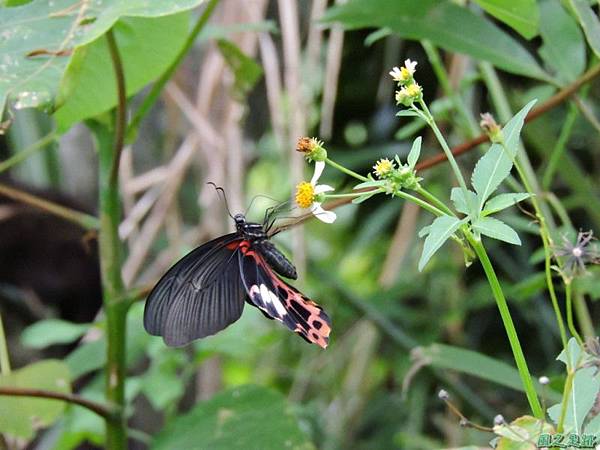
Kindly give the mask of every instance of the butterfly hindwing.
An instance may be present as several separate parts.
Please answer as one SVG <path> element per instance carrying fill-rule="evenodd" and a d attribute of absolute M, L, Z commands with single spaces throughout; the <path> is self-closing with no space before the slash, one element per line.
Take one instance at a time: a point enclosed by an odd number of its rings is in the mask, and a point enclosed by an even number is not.
<path fill-rule="evenodd" d="M 238 253 L 243 240 L 238 233 L 232 233 L 213 240 L 195 249 L 178 262 L 161 278 L 148 297 L 144 312 L 144 327 L 150 334 L 162 336 L 166 344 L 172 346 L 183 346 L 195 339 L 215 334 L 240 318 L 243 309 L 246 292 L 241 279 Z"/>
<path fill-rule="evenodd" d="M 309 299 L 296 289 L 278 277 L 266 262 L 262 255 L 249 245 L 243 243 L 240 247 L 239 257 L 240 273 L 251 304 L 260 309 L 267 317 L 278 320 L 309 342 L 317 344 L 323 348 L 327 348 L 331 327 L 330 320 L 326 313 L 316 303 Z"/>

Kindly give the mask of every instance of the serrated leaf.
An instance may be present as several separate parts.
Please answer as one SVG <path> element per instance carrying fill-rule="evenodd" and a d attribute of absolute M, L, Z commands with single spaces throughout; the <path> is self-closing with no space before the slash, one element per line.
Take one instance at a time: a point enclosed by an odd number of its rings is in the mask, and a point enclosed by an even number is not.
<path fill-rule="evenodd" d="M 368 28 L 388 28 L 401 38 L 418 40 L 427 39 L 443 49 L 469 55 L 476 59 L 488 61 L 505 71 L 545 80 L 549 78 L 532 56 L 514 39 L 489 20 L 466 8 L 445 0 L 421 0 L 417 2 L 410 0 L 351 0 L 344 4 L 338 4 L 327 11 L 323 20 L 327 22 L 340 21 L 347 29 Z"/>
<path fill-rule="evenodd" d="M 33 348 L 43 348 L 57 344 L 66 344 L 74 341 L 82 336 L 87 332 L 91 325 L 89 324 L 79 324 L 58 319 L 47 319 L 35 323 L 26 328 L 21 335 L 21 340 L 24 345 Z"/>
<path fill-rule="evenodd" d="M 596 369 L 592 367 L 577 369 L 574 376 L 571 391 L 569 395 L 564 423 L 564 427 L 565 431 L 571 430 L 575 433 L 581 433 L 583 429 L 584 420 L 590 410 L 594 405 L 600 386 L 600 380 L 595 375 Z M 561 413 L 562 404 L 560 403 L 548 408 L 548 414 L 555 423 L 558 423 Z"/>
<path fill-rule="evenodd" d="M 540 18 L 540 14 L 536 0 L 513 0 L 509 1 L 503 0 L 475 0 L 487 13 L 508 25 L 527 39 L 531 39 L 537 35 Z"/>
<path fill-rule="evenodd" d="M 420 272 L 431 258 L 444 243 L 448 239 L 451 237 L 466 220 L 465 219 L 461 220 L 459 218 L 446 215 L 436 218 L 429 227 L 429 232 L 426 238 L 421 256 L 418 265 L 418 269 Z"/>
<path fill-rule="evenodd" d="M 533 100 L 524 107 L 506 124 L 502 130 L 503 139 L 504 145 L 495 143 L 490 148 L 478 161 L 472 173 L 471 182 L 478 196 L 479 204 L 479 210 L 492 193 L 496 190 L 502 181 L 509 175 L 513 165 L 513 161 L 518 150 L 520 133 L 523 126 L 525 117 L 537 100 Z"/>
<path fill-rule="evenodd" d="M 235 448 L 246 449 L 278 450 L 287 448 L 301 450 L 312 450 L 314 446 L 300 429 L 296 418 L 291 413 L 284 397 L 277 392 L 263 387 L 245 385 L 217 394 L 212 399 L 198 404 L 189 412 L 170 421 L 164 429 L 155 437 L 151 450 L 191 450 L 198 449 L 227 450 Z"/>
<path fill-rule="evenodd" d="M 26 439 L 31 439 L 38 428 L 48 426 L 55 422 L 65 409 L 66 403 L 60 401 L 36 398 L 1 396 L 0 401 L 0 432 L 16 437 Z M 0 376 L 0 387 L 13 387 L 42 389 L 65 393 L 71 392 L 68 367 L 62 362 L 57 360 L 43 360 L 13 371 L 7 375 Z"/>
<path fill-rule="evenodd" d="M 413 143 L 410 151 L 407 157 L 407 161 L 410 168 L 413 169 L 418 161 L 420 155 L 422 139 L 420 136 L 415 139 Z"/>
<path fill-rule="evenodd" d="M 7 102 L 14 103 L 14 108 L 43 107 L 51 109 L 61 79 L 73 50 L 97 39 L 115 24 L 121 17 L 156 17 L 169 15 L 190 9 L 200 4 L 204 0 L 179 0 L 175 2 L 150 2 L 143 0 L 108 0 L 89 2 L 82 2 L 78 0 L 35 0 L 22 6 L 2 9 L 0 16 L 0 33 L 3 37 L 2 45 L 3 59 L 0 63 L 0 113 L 2 113 Z"/>
<path fill-rule="evenodd" d="M 600 57 L 600 23 L 596 14 L 593 10 L 588 2 L 584 0 L 568 0 L 571 6 L 575 12 L 586 37 L 588 43 L 596 56 Z"/>
<path fill-rule="evenodd" d="M 490 217 L 479 217 L 472 223 L 473 230 L 491 238 L 517 245 L 521 245 L 521 241 L 515 230 L 500 220 Z"/>
<path fill-rule="evenodd" d="M 525 193 L 503 193 L 488 200 L 485 205 L 482 212 L 482 216 L 493 214 L 509 207 L 526 199 L 531 197 L 533 194 Z"/>
<path fill-rule="evenodd" d="M 552 68 L 563 83 L 573 82 L 585 70 L 586 62 L 586 46 L 581 30 L 573 17 L 564 9 L 559 0 L 545 0 L 540 3 L 541 20 L 540 25 L 540 32 L 543 42 L 538 52 L 548 67 Z"/>
<path fill-rule="evenodd" d="M 454 187 L 451 191 L 451 200 L 454 205 L 456 210 L 466 215 L 474 215 L 476 212 L 469 210 L 469 205 L 466 200 L 463 192 L 462 188 L 458 187 Z M 469 195 L 471 204 L 476 208 L 477 202 L 477 196 L 472 190 L 467 190 L 467 195 Z"/>
<path fill-rule="evenodd" d="M 354 204 L 359 204 L 369 199 L 373 196 L 377 194 L 378 192 L 377 190 L 373 190 L 375 191 L 373 192 L 366 193 L 360 196 L 353 199 L 352 202 Z"/>

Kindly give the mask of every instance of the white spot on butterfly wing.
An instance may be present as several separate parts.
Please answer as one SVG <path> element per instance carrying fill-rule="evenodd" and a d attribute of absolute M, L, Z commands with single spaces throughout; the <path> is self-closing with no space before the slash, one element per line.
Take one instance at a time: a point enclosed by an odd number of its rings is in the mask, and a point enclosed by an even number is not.
<path fill-rule="evenodd" d="M 287 311 L 275 293 L 271 291 L 264 284 L 260 284 L 260 294 L 263 302 L 272 304 L 279 315 L 282 317 L 286 315 Z"/>

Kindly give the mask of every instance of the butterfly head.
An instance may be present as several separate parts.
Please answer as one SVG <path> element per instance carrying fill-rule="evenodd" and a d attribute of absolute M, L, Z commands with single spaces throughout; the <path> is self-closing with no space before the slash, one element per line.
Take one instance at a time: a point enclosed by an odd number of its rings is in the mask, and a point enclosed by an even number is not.
<path fill-rule="evenodd" d="M 243 229 L 246 223 L 246 219 L 244 215 L 240 213 L 236 213 L 233 218 L 235 222 L 236 228 L 239 230 Z"/>

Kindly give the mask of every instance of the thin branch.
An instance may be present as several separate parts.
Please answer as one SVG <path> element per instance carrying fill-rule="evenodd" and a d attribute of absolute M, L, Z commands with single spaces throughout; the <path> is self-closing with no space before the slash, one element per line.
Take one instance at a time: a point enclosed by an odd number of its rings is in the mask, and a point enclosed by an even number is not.
<path fill-rule="evenodd" d="M 57 392 L 39 389 L 12 387 L 0 387 L 0 396 L 32 397 L 59 400 L 78 405 L 87 409 L 108 420 L 112 419 L 115 414 L 115 410 L 106 404 L 96 402 L 75 394 Z"/>
<path fill-rule="evenodd" d="M 116 79 L 118 103 L 117 104 L 116 119 L 114 139 L 114 149 L 113 162 L 110 177 L 110 184 L 115 184 L 118 179 L 120 159 L 124 144 L 126 124 L 126 89 L 124 72 L 122 62 L 117 44 L 114 35 L 112 28 L 106 34 L 107 41 L 113 67 L 114 74 Z"/>
<path fill-rule="evenodd" d="M 52 214 L 74 223 L 87 230 L 96 230 L 99 226 L 99 220 L 95 217 L 63 206 L 3 184 L 0 184 L 0 194 L 17 201 L 24 203 Z"/>

